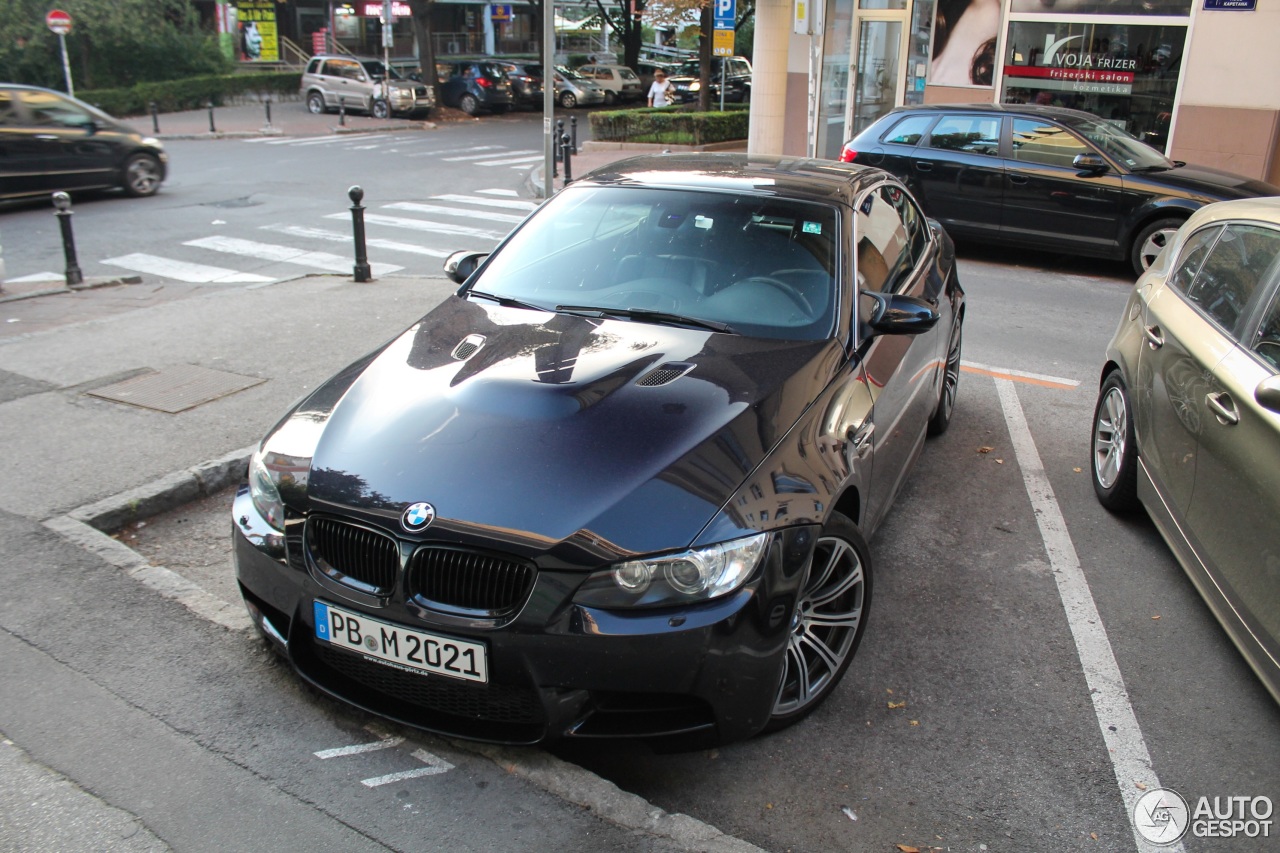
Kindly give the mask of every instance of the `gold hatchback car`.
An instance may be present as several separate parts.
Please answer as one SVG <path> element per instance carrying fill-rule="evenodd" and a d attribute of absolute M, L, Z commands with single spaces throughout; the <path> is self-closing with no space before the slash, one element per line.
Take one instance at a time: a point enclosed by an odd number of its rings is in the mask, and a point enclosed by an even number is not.
<path fill-rule="evenodd" d="M 1272 695 L 1280 702 L 1280 271 L 1280 197 L 1212 203 L 1191 216 L 1136 285 L 1109 346 L 1093 421 L 1092 472 L 1096 495 L 1108 510 L 1123 511 L 1144 507 L 1209 606 Z"/>

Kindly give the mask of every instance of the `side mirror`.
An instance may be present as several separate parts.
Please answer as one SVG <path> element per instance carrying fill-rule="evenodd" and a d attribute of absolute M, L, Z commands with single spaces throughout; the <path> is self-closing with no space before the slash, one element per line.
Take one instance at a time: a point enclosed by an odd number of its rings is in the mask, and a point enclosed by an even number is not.
<path fill-rule="evenodd" d="M 1271 376 L 1258 384 L 1255 389 L 1254 396 L 1256 401 L 1265 408 L 1274 412 L 1280 412 L 1280 376 Z"/>
<path fill-rule="evenodd" d="M 862 296 L 874 299 L 878 304 L 868 324 L 873 333 L 880 335 L 915 335 L 932 329 L 940 319 L 940 315 L 924 301 L 914 297 L 863 292 Z"/>
<path fill-rule="evenodd" d="M 485 252 L 459 251 L 450 255 L 444 262 L 444 271 L 447 277 L 456 283 L 462 284 L 473 274 L 480 264 L 490 254 Z"/>
<path fill-rule="evenodd" d="M 1099 174 L 1107 171 L 1109 168 L 1105 161 L 1100 155 L 1091 153 L 1078 154 L 1073 160 L 1073 167 L 1079 171 Z"/>

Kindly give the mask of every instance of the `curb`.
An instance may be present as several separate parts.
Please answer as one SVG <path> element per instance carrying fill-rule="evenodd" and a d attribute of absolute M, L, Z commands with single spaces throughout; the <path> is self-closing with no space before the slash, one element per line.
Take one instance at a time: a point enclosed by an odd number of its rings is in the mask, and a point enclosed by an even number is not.
<path fill-rule="evenodd" d="M 268 136 L 280 136 L 291 135 L 277 127 L 264 127 L 257 131 L 221 131 L 197 133 L 164 133 L 153 135 L 160 140 L 204 140 L 258 138 Z M 370 127 L 331 126 L 326 131 L 337 135 L 435 130 L 438 126 L 435 122 L 422 121 L 406 125 L 400 124 Z"/>
<path fill-rule="evenodd" d="M 65 285 L 33 291 L 0 296 L 0 304 L 49 295 L 63 294 L 112 286 L 131 284 L 142 284 L 141 276 L 131 275 L 129 276 L 87 279 L 80 284 L 72 285 Z M 0 284 L 0 293 L 4 292 Z"/>

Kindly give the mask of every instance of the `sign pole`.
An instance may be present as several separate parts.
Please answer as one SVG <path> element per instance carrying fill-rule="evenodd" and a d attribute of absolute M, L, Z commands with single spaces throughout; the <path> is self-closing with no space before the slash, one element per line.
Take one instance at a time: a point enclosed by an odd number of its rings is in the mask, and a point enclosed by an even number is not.
<path fill-rule="evenodd" d="M 553 173 L 554 169 L 556 140 L 553 133 L 554 77 L 554 23 L 555 5 L 554 0 L 544 0 L 543 29 L 543 51 L 544 55 L 543 76 L 543 101 L 544 159 L 544 198 L 550 198 L 554 190 Z"/>
<path fill-rule="evenodd" d="M 59 33 L 58 35 L 60 43 L 61 55 L 67 91 L 70 96 L 74 97 L 74 92 L 65 39 L 65 34 Z"/>

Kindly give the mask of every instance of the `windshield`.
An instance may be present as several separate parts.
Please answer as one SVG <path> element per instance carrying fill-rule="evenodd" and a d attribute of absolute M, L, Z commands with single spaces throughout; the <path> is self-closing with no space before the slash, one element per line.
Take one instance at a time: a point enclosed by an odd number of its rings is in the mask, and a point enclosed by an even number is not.
<path fill-rule="evenodd" d="M 827 205 L 779 198 L 674 189 L 577 187 L 568 189 L 548 201 L 494 254 L 472 285 L 475 290 L 545 309 L 576 313 L 633 311 L 635 321 L 654 321 L 643 312 L 662 312 L 663 323 L 680 316 L 704 327 L 726 327 L 739 334 L 794 340 L 818 340 L 829 336 L 834 325 L 838 250 L 836 209 Z"/>
<path fill-rule="evenodd" d="M 1108 155 L 1122 164 L 1130 170 L 1139 171 L 1146 169 L 1171 169 L 1175 164 L 1158 151 L 1137 139 L 1115 125 L 1101 120 L 1082 118 L 1074 118 L 1065 122 Z"/>
<path fill-rule="evenodd" d="M 367 73 L 373 78 L 378 79 L 382 77 L 384 73 L 384 67 L 381 61 L 370 61 L 362 62 Z M 395 80 L 404 78 L 393 68 L 386 68 L 389 73 L 389 78 Z"/>
<path fill-rule="evenodd" d="M 566 78 L 575 81 L 575 82 L 585 80 L 580 75 L 564 66 L 555 66 L 556 72 Z"/>

